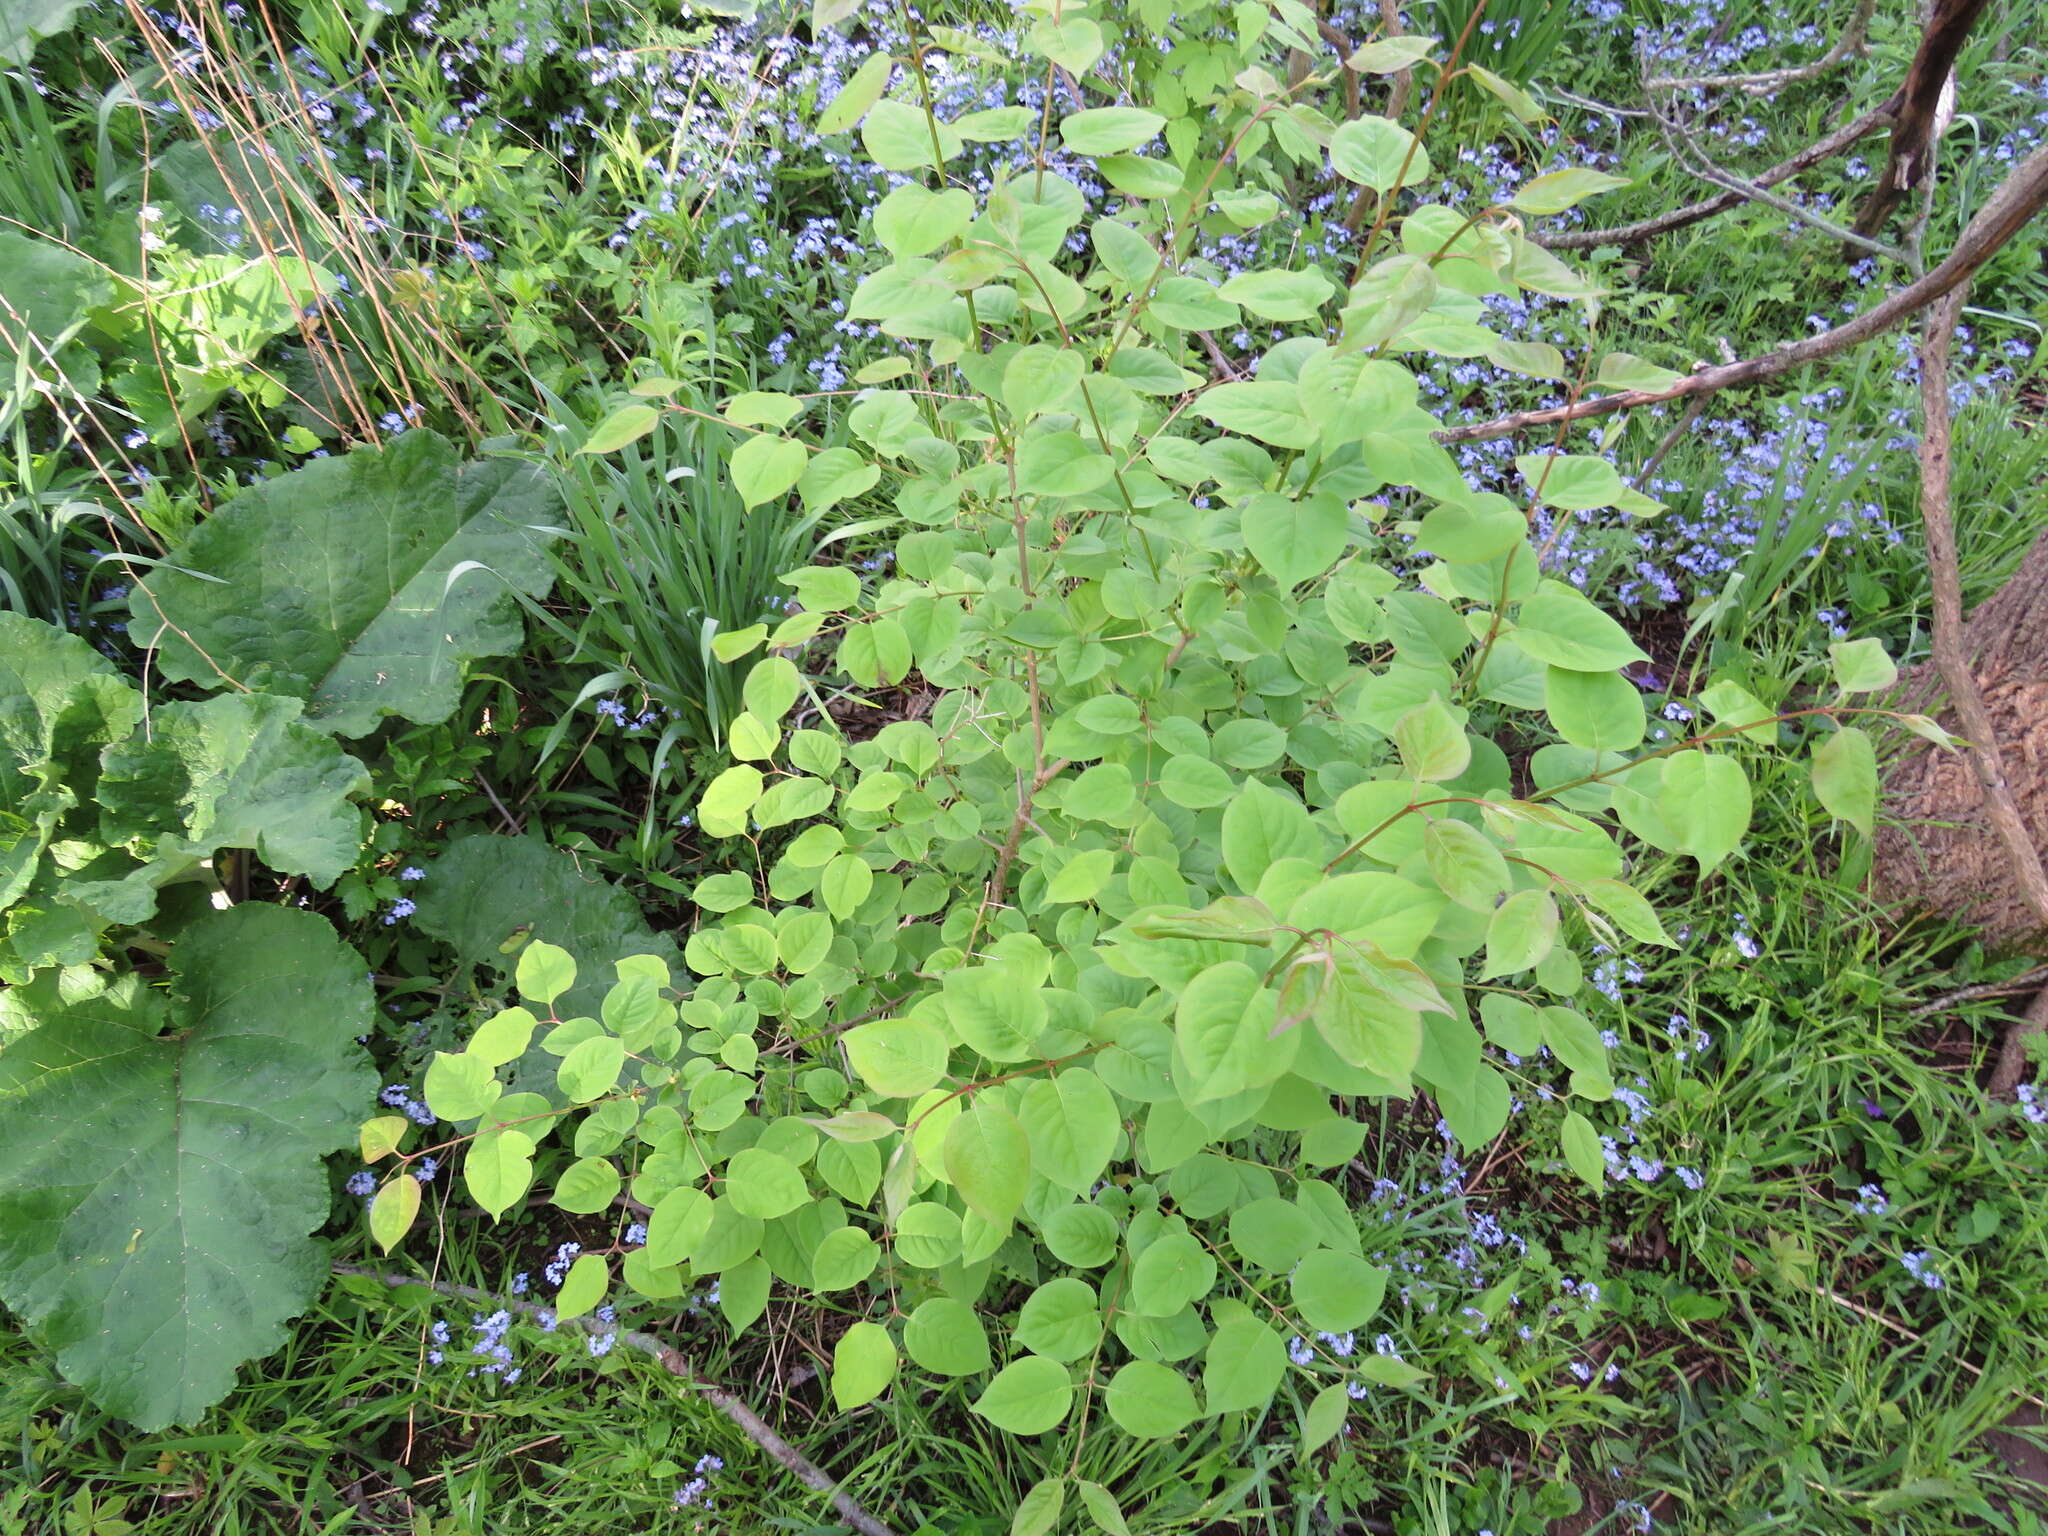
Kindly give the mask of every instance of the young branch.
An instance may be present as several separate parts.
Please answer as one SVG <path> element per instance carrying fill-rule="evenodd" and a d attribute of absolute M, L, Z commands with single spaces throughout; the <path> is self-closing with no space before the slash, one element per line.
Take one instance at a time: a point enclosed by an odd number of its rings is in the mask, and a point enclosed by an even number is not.
<path fill-rule="evenodd" d="M 1805 223 L 1846 244 L 1895 261 L 1908 261 L 1907 252 L 1839 225 L 1823 215 L 1720 166 L 1672 110 L 1653 108 L 1652 116 L 1675 160 L 1699 179 L 1720 187 L 1744 201 L 1762 203 L 1797 221 Z"/>
<path fill-rule="evenodd" d="M 1733 363 L 1703 368 L 1662 390 L 1629 390 L 1560 407 L 1528 411 L 1436 432 L 1436 441 L 1452 444 L 1507 436 L 1665 401 L 1759 383 L 1853 347 L 1885 331 L 1961 287 L 2048 202 L 2048 144 L 2030 154 L 1990 196 L 1956 242 L 1948 257 L 1923 277 L 1845 324 L 1761 355 Z"/>
<path fill-rule="evenodd" d="M 1931 308 L 1918 354 L 1923 418 L 1920 447 L 1921 507 L 1933 600 L 1931 647 L 1933 660 L 1966 742 L 1964 749 L 1985 795 L 1987 818 L 2006 851 L 2015 880 L 2044 928 L 2048 930 L 2048 875 L 2012 793 L 1992 721 L 1966 652 L 1958 555 L 1951 504 L 1951 420 L 1948 369 L 1950 345 L 1968 288 L 1961 284 Z M 1996 1097 L 2008 1094 L 2017 1085 L 2025 1064 L 2026 1040 L 2043 1026 L 2043 1008 L 2037 1003 L 2024 1023 L 2007 1032 L 1987 1090 Z"/>
<path fill-rule="evenodd" d="M 812 1490 L 825 1495 L 843 1520 L 864 1536 L 896 1536 L 892 1528 L 866 1511 L 828 1474 L 787 1443 L 748 1406 L 724 1388 L 696 1377 L 682 1354 L 650 1333 L 620 1330 L 617 1341 L 651 1357 L 689 1391 L 723 1412 L 752 1442 Z M 405 1274 L 383 1272 L 345 1263 L 335 1263 L 333 1273 L 372 1280 L 393 1288 L 418 1285 L 449 1297 L 532 1316 L 546 1309 L 517 1297 L 501 1296 L 472 1287 Z M 611 1331 L 591 1317 L 572 1319 L 567 1325 L 591 1334 Z"/>
<path fill-rule="evenodd" d="M 1901 92 L 1751 179 L 1744 189 L 1732 189 L 1636 223 L 1592 230 L 1543 233 L 1530 236 L 1539 244 L 1554 250 L 1580 250 L 1638 243 L 1703 220 L 1748 202 L 1748 189 L 1767 189 L 1839 154 L 1892 120 L 1904 98 Z"/>
<path fill-rule="evenodd" d="M 1864 51 L 1870 23 L 1876 8 L 1876 0 L 1859 0 L 1858 6 L 1837 42 L 1822 56 L 1804 65 L 1754 73 L 1690 77 L 1657 77 L 1646 82 L 1650 89 L 1671 91 L 1701 89 L 1736 88 L 1754 95 L 1767 95 L 1785 85 L 1816 77 L 1852 55 L 1859 55 Z"/>

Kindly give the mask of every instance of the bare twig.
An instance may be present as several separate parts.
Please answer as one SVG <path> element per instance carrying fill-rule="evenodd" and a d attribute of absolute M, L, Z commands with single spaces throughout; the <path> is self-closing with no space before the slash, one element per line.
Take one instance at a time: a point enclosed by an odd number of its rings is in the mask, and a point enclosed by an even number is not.
<path fill-rule="evenodd" d="M 1646 82 L 1650 89 L 1669 91 L 1729 88 L 1739 89 L 1754 95 L 1770 94 L 1785 85 L 1816 77 L 1852 55 L 1864 53 L 1870 23 L 1876 8 L 1876 0 L 1860 0 L 1857 8 L 1836 43 L 1822 56 L 1804 65 L 1754 73 L 1688 77 L 1657 77 Z"/>
<path fill-rule="evenodd" d="M 1963 748 L 1984 793 L 1987 818 L 2004 847 L 2016 882 L 2044 926 L 2048 929 L 2048 875 L 2008 783 L 1994 725 L 1973 672 L 1965 644 L 1959 563 L 1951 503 L 1951 418 L 1948 370 L 1950 344 L 1966 298 L 1966 284 L 1941 297 L 1929 312 L 1918 356 L 1923 419 L 1920 445 L 1921 507 L 1933 601 L 1931 656 L 1966 742 Z M 2043 1009 L 2030 1008 L 2027 1021 L 2008 1031 L 1987 1090 L 1995 1096 L 2011 1092 L 2023 1070 L 2027 1036 L 2039 1029 Z"/>
<path fill-rule="evenodd" d="M 618 1341 L 652 1358 L 689 1391 L 720 1410 L 763 1451 L 813 1490 L 825 1495 L 842 1518 L 863 1536 L 896 1536 L 892 1528 L 869 1513 L 828 1474 L 786 1442 L 749 1407 L 727 1389 L 696 1377 L 684 1355 L 653 1335 L 635 1331 L 619 1331 Z M 517 1297 L 503 1296 L 472 1287 L 405 1274 L 383 1272 L 345 1263 L 333 1264 L 334 1273 L 368 1279 L 393 1288 L 420 1285 L 446 1296 L 532 1316 L 546 1309 Z M 568 1325 L 591 1334 L 613 1331 L 590 1316 L 569 1320 Z"/>
<path fill-rule="evenodd" d="M 1710 397 L 1705 395 L 1694 397 L 1639 470 L 1635 478 L 1636 489 L 1642 490 L 1665 458 L 1684 436 L 1698 417 L 1703 413 Z"/>
<path fill-rule="evenodd" d="M 1968 36 L 1988 6 L 1990 0 L 1936 0 L 1901 93 L 1902 99 L 1892 130 L 1888 163 L 1855 222 L 1855 231 L 1868 238 L 1882 229 L 1905 194 L 1919 185 L 1929 170 L 1944 90 L 1948 87 L 1957 57 Z"/>
<path fill-rule="evenodd" d="M 1915 1343 L 1924 1342 L 1924 1335 L 1882 1313 L 1867 1307 L 1824 1286 L 1814 1287 L 1817 1294 L 1868 1320 L 1876 1323 L 1897 1335 Z M 1957 1364 L 1981 1380 L 1984 1375 L 1982 1368 L 1960 1356 L 1950 1353 L 1944 1355 L 1944 1362 Z M 2023 1392 L 2017 1392 L 2018 1397 L 2037 1407 L 2048 1409 L 2048 1404 L 2039 1397 Z"/>
<path fill-rule="evenodd" d="M 1941 264 L 1912 284 L 1843 325 L 1761 355 L 1730 364 L 1703 368 L 1662 390 L 1632 390 L 1552 408 L 1529 411 L 1436 432 L 1436 441 L 1451 444 L 1507 436 L 1665 401 L 1758 383 L 1848 349 L 1885 331 L 1961 287 L 2048 202 L 2048 144 L 2030 154 L 1987 199 Z"/>
<path fill-rule="evenodd" d="M 1600 246 L 1634 244 L 1705 219 L 1746 203 L 1745 191 L 1732 189 L 1633 224 L 1592 230 L 1545 233 L 1530 237 L 1549 249 L 1592 249 Z M 1769 188 L 1839 154 L 1891 120 L 1903 98 L 1901 92 L 1745 183 L 1747 188 Z"/>
<path fill-rule="evenodd" d="M 1756 183 L 1750 182 L 1721 166 L 1671 110 L 1653 109 L 1652 115 L 1676 162 L 1700 179 L 1723 188 L 1748 202 L 1762 203 L 1795 220 L 1805 223 L 1846 244 L 1905 264 L 1909 260 L 1907 251 L 1861 234 Z"/>
<path fill-rule="evenodd" d="M 1913 1008 L 1908 1017 L 1922 1018 L 1945 1010 L 1959 1003 L 2038 989 L 2044 983 L 2048 983 L 2048 966 L 2041 966 L 2003 981 L 1979 983 L 1950 991 Z"/>

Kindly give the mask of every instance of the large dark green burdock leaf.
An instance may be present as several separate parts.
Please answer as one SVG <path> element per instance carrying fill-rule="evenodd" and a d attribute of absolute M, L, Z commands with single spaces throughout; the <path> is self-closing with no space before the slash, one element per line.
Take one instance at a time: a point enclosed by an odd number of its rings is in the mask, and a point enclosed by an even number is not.
<path fill-rule="evenodd" d="M 133 595 L 131 633 L 156 648 L 157 664 L 168 678 L 214 686 L 224 681 L 304 699 L 306 721 L 345 736 L 363 735 L 389 714 L 428 724 L 454 712 L 465 662 L 513 649 L 522 632 L 515 592 L 539 597 L 553 580 L 545 548 L 559 499 L 552 480 L 536 466 L 504 458 L 459 464 L 453 446 L 433 433 L 415 430 L 382 445 L 315 462 L 244 492 L 206 520 Z"/>
<path fill-rule="evenodd" d="M 152 715 L 148 737 L 138 735 L 106 752 L 98 792 L 104 836 L 169 874 L 223 848 L 250 848 L 272 869 L 306 876 L 323 889 L 356 863 L 365 831 L 365 814 L 347 798 L 367 790 L 371 781 L 362 764 L 336 747 L 332 738 L 302 723 L 300 701 L 268 694 L 235 694 L 159 706 Z"/>
<path fill-rule="evenodd" d="M 616 977 L 611 963 L 632 954 L 653 954 L 676 966 L 680 960 L 673 940 L 650 930 L 635 899 L 625 890 L 580 872 L 570 856 L 534 838 L 479 833 L 455 839 L 434 862 L 417 894 L 416 926 L 453 946 L 460 963 L 509 975 L 518 961 L 503 946 L 530 923 L 532 937 L 567 949 L 577 961 L 578 982 L 554 1004 L 559 1016 L 596 1015 Z"/>
<path fill-rule="evenodd" d="M 90 306 L 107 303 L 113 289 L 104 267 L 49 240 L 36 239 L 0 227 L 0 314 L 0 396 L 13 388 L 18 360 L 25 354 L 32 374 L 45 378 L 64 373 L 84 392 L 96 387 L 98 374 L 94 357 L 85 347 L 70 342 L 64 334 L 77 324 Z M 20 0 L 0 0 L 0 64 L 8 61 L 11 20 Z"/>
<path fill-rule="evenodd" d="M 87 0 L 0 0 L 0 65 L 28 63 L 38 41 L 65 32 L 74 24 L 76 12 L 84 8 Z"/>
<path fill-rule="evenodd" d="M 116 674 L 111 664 L 84 641 L 28 616 L 0 612 L 0 909 L 15 900 L 30 883 L 44 848 L 64 815 L 93 795 L 99 748 L 127 736 L 141 718 L 141 696 Z"/>
<path fill-rule="evenodd" d="M 191 1422 L 232 1387 L 238 1365 L 281 1344 L 284 1322 L 308 1306 L 326 1278 L 325 1248 L 310 1236 L 330 1211 L 321 1157 L 348 1144 L 377 1083 L 355 1038 L 372 1028 L 375 1004 L 363 962 L 319 917 L 282 908 L 249 904 L 193 922 L 175 948 L 169 990 L 150 989 L 131 974 L 92 999 L 48 1006 L 0 1055 L 0 1296 L 56 1354 L 61 1371 L 103 1408 L 146 1429 Z"/>

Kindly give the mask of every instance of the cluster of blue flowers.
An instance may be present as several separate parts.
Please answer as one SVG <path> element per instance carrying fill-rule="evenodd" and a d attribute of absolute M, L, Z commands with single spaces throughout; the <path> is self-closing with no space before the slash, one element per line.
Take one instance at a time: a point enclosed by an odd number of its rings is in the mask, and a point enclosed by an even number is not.
<path fill-rule="evenodd" d="M 380 1091 L 379 1101 L 387 1107 L 398 1109 L 415 1123 L 424 1126 L 434 1125 L 437 1117 L 424 1101 L 413 1097 L 409 1085 L 402 1083 L 388 1084 Z"/>
<path fill-rule="evenodd" d="M 715 1502 L 711 1495 L 713 1480 L 725 1465 L 721 1457 L 708 1453 L 699 1457 L 694 1465 L 691 1479 L 678 1488 L 673 1495 L 673 1505 L 679 1509 L 697 1507 L 709 1511 L 715 1508 Z"/>

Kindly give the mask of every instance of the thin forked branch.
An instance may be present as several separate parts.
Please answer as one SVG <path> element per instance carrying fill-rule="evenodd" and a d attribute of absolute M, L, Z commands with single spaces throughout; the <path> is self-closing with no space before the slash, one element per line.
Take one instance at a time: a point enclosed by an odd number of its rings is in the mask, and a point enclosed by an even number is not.
<path fill-rule="evenodd" d="M 1767 95 L 1786 85 L 1816 77 L 1852 55 L 1860 55 L 1864 49 L 1878 0 L 1860 0 L 1857 9 L 1835 44 L 1822 56 L 1803 65 L 1753 73 L 1687 77 L 1655 77 L 1646 82 L 1650 89 L 1668 91 L 1733 88 L 1755 95 Z"/>
<path fill-rule="evenodd" d="M 1731 189 L 1635 223 L 1593 230 L 1552 232 L 1531 236 L 1540 244 L 1552 250 L 1584 250 L 1606 245 L 1636 244 L 1740 206 L 1751 199 L 1748 189 Z M 1903 98 L 1896 92 L 1891 98 L 1749 180 L 1747 188 L 1769 188 L 1838 155 L 1892 120 Z"/>
<path fill-rule="evenodd" d="M 2024 159 L 1990 196 L 1956 242 L 1948 257 L 1923 277 L 1845 324 L 1762 355 L 1728 364 L 1703 368 L 1663 389 L 1624 391 L 1559 407 L 1524 412 L 1436 432 L 1436 441 L 1451 444 L 1508 436 L 1676 399 L 1759 383 L 1846 350 L 1880 334 L 1960 288 L 2048 202 L 2048 144 Z"/>

